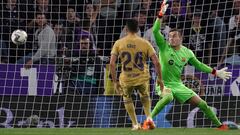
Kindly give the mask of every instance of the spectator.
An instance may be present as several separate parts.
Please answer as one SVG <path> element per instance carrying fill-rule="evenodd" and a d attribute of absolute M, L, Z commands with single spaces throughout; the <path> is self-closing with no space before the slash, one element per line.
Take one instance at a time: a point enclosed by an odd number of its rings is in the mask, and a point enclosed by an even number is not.
<path fill-rule="evenodd" d="M 47 16 L 43 13 L 36 13 L 36 23 L 38 26 L 38 28 L 35 33 L 35 39 L 34 46 L 36 43 L 36 52 L 34 49 L 34 52 L 27 55 L 17 61 L 18 64 L 25 64 L 24 67 L 26 68 L 30 68 L 34 63 L 49 64 L 54 64 L 55 62 L 54 58 L 56 55 L 56 50 L 57 52 L 56 45 L 56 37 L 54 32 L 52 28 L 48 25 L 46 17 Z"/>
<path fill-rule="evenodd" d="M 152 0 L 142 0 L 141 7 L 140 9 L 143 9 L 147 11 L 150 10 L 150 7 L 152 3 Z"/>
<path fill-rule="evenodd" d="M 142 2 L 140 10 L 144 10 L 147 11 L 147 24 L 153 24 L 154 18 L 155 20 L 156 8 L 157 10 L 156 6 L 157 8 L 160 4 L 159 5 L 158 1 L 148 0 L 142 0 Z"/>
<path fill-rule="evenodd" d="M 206 40 L 210 42 L 210 52 L 211 62 L 210 62 L 213 67 L 216 67 L 220 60 L 220 58 L 223 53 L 224 49 L 226 46 L 227 35 L 226 32 L 226 27 L 224 23 L 223 19 L 218 16 L 218 13 L 217 8 L 218 10 L 217 4 L 212 4 L 211 6 L 211 10 L 207 30 L 208 35 Z"/>
<path fill-rule="evenodd" d="M 23 46 L 17 46 L 11 42 L 11 33 L 15 30 L 21 28 L 19 29 L 24 29 L 24 27 L 22 27 L 22 21 L 19 20 L 20 16 L 20 12 L 17 4 L 17 0 L 4 0 L 4 1 L 0 7 L 1 12 L 0 15 L 0 44 L 1 58 L 3 63 L 15 63 L 17 58 L 18 53 L 17 53 L 21 48 Z"/>
<path fill-rule="evenodd" d="M 125 4 L 126 4 L 126 10 L 130 11 L 134 11 L 139 10 L 141 6 L 142 0 L 127 0 Z M 130 17 L 130 13 L 128 17 L 127 15 L 128 19 Z"/>
<path fill-rule="evenodd" d="M 233 14 L 237 14 L 235 15 L 240 14 L 240 0 L 234 0 L 233 3 L 234 7 L 232 8 L 234 8 L 234 12 L 236 12 Z"/>
<path fill-rule="evenodd" d="M 169 18 L 169 24 L 170 28 L 175 28 L 182 29 L 184 26 L 184 22 L 186 21 L 184 15 L 181 15 L 181 1 L 179 0 L 175 0 L 171 2 L 171 8 Z"/>
<path fill-rule="evenodd" d="M 64 51 L 66 42 L 66 38 L 65 33 L 66 31 L 64 27 L 63 26 L 63 22 L 59 21 L 58 23 L 54 23 L 53 26 L 53 30 L 55 34 L 56 38 L 56 42 L 57 48 L 58 52 L 57 50 L 57 55 L 58 57 L 62 57 L 64 54 L 65 56 Z"/>
<path fill-rule="evenodd" d="M 70 0 L 50 0 L 52 7 L 53 12 L 52 15 L 53 22 L 54 20 L 55 22 L 59 20 L 60 19 L 64 19 L 65 15 L 67 11 L 67 6 L 71 5 Z"/>
<path fill-rule="evenodd" d="M 186 24 L 186 26 L 184 30 L 184 41 L 183 41 L 185 45 L 188 45 L 188 49 L 189 48 L 194 52 L 196 56 L 200 61 L 205 63 L 209 63 L 209 54 L 208 49 L 209 47 L 207 42 L 206 41 L 206 27 L 203 27 L 201 24 L 201 12 L 200 10 L 196 10 L 194 14 L 192 19 L 192 23 Z"/>
<path fill-rule="evenodd" d="M 233 9 L 234 7 L 234 15 L 230 18 L 229 23 L 229 31 L 236 27 L 238 23 L 236 22 L 238 21 L 237 18 L 238 20 L 237 16 L 240 15 L 240 11 L 239 13 L 240 7 L 240 0 L 234 0 L 234 4 L 233 2 L 234 6 Z"/>
<path fill-rule="evenodd" d="M 94 4 L 88 3 L 85 7 L 85 14 L 84 19 L 82 24 L 87 27 L 88 27 L 87 31 L 89 31 L 91 33 L 92 37 L 92 41 L 94 41 L 94 48 L 98 47 L 97 46 L 98 37 L 97 34 L 98 36 L 97 29 L 97 18 L 99 15 L 100 6 L 96 4 Z M 90 20 L 90 22 L 88 21 Z M 88 23 L 89 22 L 89 25 Z"/>
<path fill-rule="evenodd" d="M 225 63 L 235 65 L 240 65 L 240 15 L 238 15 L 237 17 L 236 15 L 237 25 L 235 27 L 230 30 L 230 38 L 228 40 L 227 47 L 225 49 L 224 54 L 221 59 L 220 64 Z"/>
<path fill-rule="evenodd" d="M 106 18 L 113 19 L 117 17 L 118 16 L 117 13 L 119 7 L 120 9 L 121 4 L 121 0 L 101 0 L 101 4 L 100 15 L 103 17 L 101 18 Z"/>
<path fill-rule="evenodd" d="M 139 11 L 141 12 L 135 11 L 137 12 L 133 12 L 133 19 L 137 20 L 139 25 L 139 29 L 137 34 L 141 37 L 145 36 L 144 35 L 144 33 L 146 29 L 147 18 L 146 14 L 147 12 L 143 10 Z M 119 38 L 121 38 L 127 35 L 126 26 L 125 26 L 121 33 Z"/>
<path fill-rule="evenodd" d="M 172 4 L 175 2 L 180 3 L 180 7 L 179 11 L 177 10 L 175 11 L 180 13 L 179 14 L 183 16 L 187 15 L 187 14 L 191 13 L 191 9 L 192 11 L 191 6 L 192 5 L 194 6 L 192 7 L 196 8 L 196 5 L 193 5 L 194 4 L 195 4 L 194 0 L 169 0 L 169 4 L 171 9 L 173 5 L 174 6 L 176 5 Z M 170 10 L 169 10 L 167 11 L 169 15 L 172 11 Z M 190 17 L 189 19 L 191 19 Z"/>
<path fill-rule="evenodd" d="M 89 18 L 90 20 L 90 25 L 93 26 L 91 25 L 96 25 L 95 22 L 96 24 L 96 20 L 99 14 L 100 10 L 100 6 L 96 4 L 88 3 L 87 3 L 85 7 L 85 15 L 81 18 Z"/>
<path fill-rule="evenodd" d="M 72 94 L 97 94 L 102 93 L 100 84 L 102 79 L 101 80 L 102 74 L 101 75 L 102 68 L 101 63 L 102 63 L 99 57 L 97 57 L 95 52 L 92 47 L 92 45 L 90 41 L 90 34 L 82 31 L 80 30 L 76 36 L 76 44 L 77 44 L 71 52 L 72 60 L 71 58 L 71 63 L 72 65 L 70 78 L 68 86 L 68 88 L 65 93 Z"/>
<path fill-rule="evenodd" d="M 110 56 L 110 53 L 113 43 L 118 36 L 119 38 L 119 33 L 117 32 L 119 28 L 121 25 L 121 21 L 118 20 L 119 16 L 122 20 L 121 13 L 122 12 L 117 12 L 122 8 L 121 1 L 119 0 L 102 0 L 101 2 L 101 6 L 98 21 L 98 26 L 97 48 L 101 49 L 100 50 L 100 55 L 108 57 Z"/>
<path fill-rule="evenodd" d="M 152 24 L 154 22 L 152 22 L 154 15 L 155 17 L 155 12 L 156 8 L 158 5 L 159 4 L 154 4 L 158 2 L 153 3 L 153 1 L 151 0 L 129 0 L 124 4 L 126 5 L 125 10 L 125 18 L 131 18 L 131 13 L 134 12 L 141 10 L 145 10 L 147 13 L 148 20 L 148 24 Z M 129 11 L 131 12 L 128 12 Z"/>
<path fill-rule="evenodd" d="M 75 11 L 75 7 L 71 6 L 70 6 L 67 8 L 67 12 L 65 18 L 66 16 L 65 22 L 64 20 L 63 25 L 66 29 L 66 33 L 65 31 L 66 37 L 66 41 L 69 46 L 68 45 L 69 49 L 73 47 L 70 46 L 73 46 L 73 43 L 75 39 L 74 40 L 74 36 L 76 29 L 76 27 L 78 27 L 80 20 L 80 19 L 76 13 Z"/>
<path fill-rule="evenodd" d="M 52 19 L 56 19 L 55 20 L 59 18 L 54 18 L 57 16 L 53 16 L 52 13 L 55 13 L 53 9 L 53 5 L 52 7 L 51 4 L 50 5 L 49 0 L 36 0 L 35 2 L 35 6 L 31 4 L 27 5 L 29 6 L 27 10 L 28 14 L 29 14 L 28 16 L 29 18 L 27 19 L 32 20 L 28 23 L 28 27 L 29 27 L 33 28 L 31 27 L 35 26 L 35 19 L 34 21 L 35 16 L 34 16 L 36 12 L 43 13 L 45 14 L 47 20 L 48 19 L 51 23 Z"/>

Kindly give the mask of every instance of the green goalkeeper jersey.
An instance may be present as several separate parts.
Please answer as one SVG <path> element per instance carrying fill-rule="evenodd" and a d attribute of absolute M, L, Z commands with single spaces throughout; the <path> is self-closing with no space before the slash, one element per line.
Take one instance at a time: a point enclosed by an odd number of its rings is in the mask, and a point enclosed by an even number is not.
<path fill-rule="evenodd" d="M 155 38 L 157 45 L 159 48 L 159 56 L 162 69 L 162 74 L 163 80 L 165 84 L 178 83 L 182 83 L 181 79 L 181 75 L 185 65 L 188 63 L 189 63 L 199 70 L 207 73 L 211 73 L 212 72 L 212 68 L 200 62 L 195 56 L 191 50 L 182 45 L 181 46 L 179 50 L 176 50 L 170 46 L 169 42 L 165 40 L 163 36 L 159 31 L 160 27 L 161 27 L 161 23 L 159 19 L 157 19 L 154 24 L 153 29 L 153 34 Z"/>

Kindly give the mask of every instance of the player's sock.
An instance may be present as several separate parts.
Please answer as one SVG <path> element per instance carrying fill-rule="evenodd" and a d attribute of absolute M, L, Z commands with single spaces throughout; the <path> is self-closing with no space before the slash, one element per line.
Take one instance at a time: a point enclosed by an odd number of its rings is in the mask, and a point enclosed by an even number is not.
<path fill-rule="evenodd" d="M 131 99 L 127 99 L 126 101 L 126 98 L 124 102 L 125 108 L 126 109 L 131 120 L 133 125 L 137 125 L 138 124 L 136 116 L 135 109 L 134 105 Z"/>
<path fill-rule="evenodd" d="M 201 100 L 199 104 L 198 105 L 198 106 L 210 120 L 212 120 L 213 123 L 218 127 L 222 125 L 222 124 L 219 120 L 216 115 L 213 111 L 207 104 L 204 100 Z"/>
<path fill-rule="evenodd" d="M 151 115 L 151 101 L 149 96 L 143 96 L 145 97 L 141 97 L 141 99 L 140 99 L 144 109 L 145 114 L 147 117 L 148 119 Z"/>
<path fill-rule="evenodd" d="M 161 98 L 163 99 L 160 99 L 154 108 L 151 114 L 151 117 L 154 118 L 165 106 L 166 105 L 172 101 L 173 99 L 173 95 L 172 94 L 168 94 L 166 95 L 165 95 Z"/>

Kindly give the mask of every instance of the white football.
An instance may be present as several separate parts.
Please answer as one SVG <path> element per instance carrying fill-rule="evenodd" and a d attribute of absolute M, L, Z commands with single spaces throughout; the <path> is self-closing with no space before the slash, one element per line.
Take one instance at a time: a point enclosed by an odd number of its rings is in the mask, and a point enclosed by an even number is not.
<path fill-rule="evenodd" d="M 14 44 L 18 45 L 25 44 L 27 40 L 27 34 L 24 30 L 16 29 L 18 30 L 14 30 L 11 36 L 11 39 Z"/>

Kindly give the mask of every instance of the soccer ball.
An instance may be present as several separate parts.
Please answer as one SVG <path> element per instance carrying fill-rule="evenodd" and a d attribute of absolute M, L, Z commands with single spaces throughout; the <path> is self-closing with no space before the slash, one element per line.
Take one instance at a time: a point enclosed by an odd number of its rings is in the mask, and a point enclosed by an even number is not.
<path fill-rule="evenodd" d="M 16 29 L 18 30 L 14 30 L 11 36 L 11 39 L 14 44 L 18 45 L 25 44 L 27 40 L 27 34 L 24 30 Z"/>

